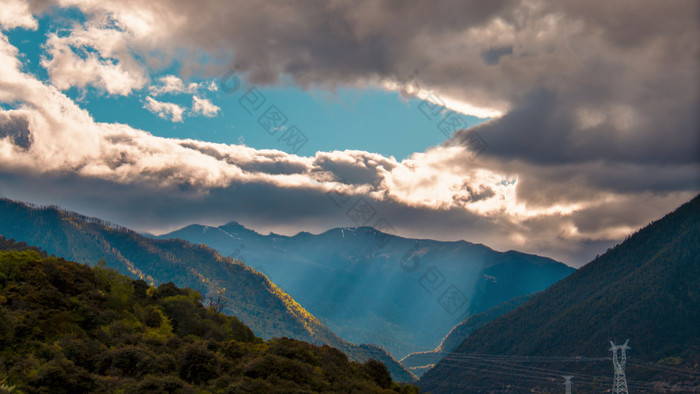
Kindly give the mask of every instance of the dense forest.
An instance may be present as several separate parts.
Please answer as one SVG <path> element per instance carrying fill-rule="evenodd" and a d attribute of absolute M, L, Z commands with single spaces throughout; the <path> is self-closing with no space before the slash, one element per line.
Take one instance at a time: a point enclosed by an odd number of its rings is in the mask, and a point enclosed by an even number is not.
<path fill-rule="evenodd" d="M 93 267 L 47 255 L 35 248 L 0 238 L 0 393 L 11 392 L 66 393 L 97 392 L 260 393 L 359 392 L 375 393 L 386 392 L 417 393 L 417 387 L 393 382 L 386 367 L 378 361 L 353 362 L 342 352 L 330 346 L 317 346 L 287 338 L 276 338 L 264 342 L 237 318 L 219 313 L 215 301 L 205 306 L 199 292 L 167 283 L 155 287 L 140 279 L 134 280 L 100 263 Z"/>

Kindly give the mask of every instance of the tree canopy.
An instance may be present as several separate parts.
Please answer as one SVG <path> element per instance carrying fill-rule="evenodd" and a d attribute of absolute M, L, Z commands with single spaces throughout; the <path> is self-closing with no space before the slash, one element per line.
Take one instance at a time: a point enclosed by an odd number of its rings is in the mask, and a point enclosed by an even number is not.
<path fill-rule="evenodd" d="M 224 393 L 265 392 L 305 393 L 312 392 L 419 392 L 415 387 L 393 383 L 385 366 L 373 360 L 363 363 L 351 362 L 343 352 L 328 346 L 317 346 L 284 337 L 264 341 L 236 318 L 219 313 L 215 306 L 205 307 L 199 292 L 167 283 L 154 287 L 141 280 L 134 280 L 100 264 L 93 267 L 46 255 L 36 249 L 1 239 L 0 244 L 0 392 L 78 393 L 83 392 L 220 392 Z"/>

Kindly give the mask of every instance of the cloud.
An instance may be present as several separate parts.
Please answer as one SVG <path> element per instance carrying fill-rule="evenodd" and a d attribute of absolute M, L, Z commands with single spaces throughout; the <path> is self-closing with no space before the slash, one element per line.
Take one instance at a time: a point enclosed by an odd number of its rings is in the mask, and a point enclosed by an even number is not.
<path fill-rule="evenodd" d="M 166 94 L 191 93 L 195 93 L 200 89 L 200 85 L 196 83 L 189 83 L 186 85 L 179 77 L 172 75 L 167 75 L 159 78 L 160 86 L 153 86 L 149 87 L 150 93 L 156 96 Z"/>
<path fill-rule="evenodd" d="M 50 36 L 47 48 L 59 52 L 47 61 L 53 87 L 22 71 L 17 51 L 3 35 L 0 41 L 0 101 L 12 104 L 12 109 L 0 111 L 6 130 L 0 141 L 0 183 L 7 196 L 32 200 L 47 198 L 37 185 L 50 189 L 53 202 L 143 230 L 163 230 L 196 221 L 213 223 L 236 219 L 257 229 L 291 233 L 299 229 L 320 230 L 341 225 L 357 225 L 346 215 L 352 201 L 363 198 L 402 235 L 481 242 L 493 247 L 545 254 L 579 265 L 630 232 L 695 196 L 700 188 L 697 75 L 699 50 L 696 2 L 619 1 L 613 5 L 567 1 L 419 2 L 335 2 L 307 8 L 304 2 L 256 3 L 157 1 L 64 1 L 86 13 L 88 21 L 64 37 Z M 233 63 L 255 84 L 275 84 L 284 74 L 303 87 L 378 86 L 415 93 L 431 91 L 465 113 L 490 113 L 497 118 L 457 134 L 451 141 L 401 160 L 361 151 L 318 152 L 310 157 L 242 146 L 160 138 L 125 125 L 97 122 L 58 89 L 93 84 L 117 95 L 138 88 L 131 78 L 144 68 L 130 52 L 141 54 L 149 65 L 178 60 L 188 72 L 217 76 Z M 180 123 L 187 109 L 148 96 L 144 107 L 164 118 Z M 165 76 L 151 91 L 152 95 L 191 92 L 179 76 Z M 477 130 L 489 145 L 476 159 L 468 147 L 468 134 Z M 399 84 L 386 85 L 417 69 L 418 91 Z M 203 100 L 198 94 L 193 99 L 193 113 L 208 114 Z M 109 71 L 130 77 L 108 86 Z M 100 56 L 78 55 L 73 50 L 90 47 Z M 343 194 L 345 205 L 328 197 Z M 205 66 L 197 62 L 203 55 L 211 59 Z"/>
<path fill-rule="evenodd" d="M 37 30 L 38 24 L 30 10 L 29 4 L 23 0 L 4 0 L 1 8 L 0 6 L 0 27 L 4 30 L 8 30 L 16 28 L 24 28 L 33 30 Z"/>
<path fill-rule="evenodd" d="M 26 118 L 17 114 L 8 114 L 0 113 L 0 139 L 6 138 L 12 144 L 21 148 L 28 149 L 31 144 L 31 139 L 28 122 Z"/>
<path fill-rule="evenodd" d="M 163 119 L 169 120 L 172 122 L 177 122 L 182 123 L 187 109 L 175 103 L 159 101 L 149 96 L 147 97 L 143 107 Z M 215 105 L 209 99 L 193 96 L 193 101 L 192 108 L 189 112 L 190 115 L 201 115 L 207 117 L 215 117 L 221 108 Z"/>
<path fill-rule="evenodd" d="M 181 93 L 186 91 L 184 83 L 179 77 L 172 75 L 168 75 L 159 78 L 160 86 L 153 86 L 149 87 L 149 91 L 154 95 L 160 95 L 168 93 Z"/>
<path fill-rule="evenodd" d="M 192 107 L 188 114 L 195 115 L 201 115 L 207 117 L 215 117 L 221 108 L 212 103 L 209 99 L 198 96 L 201 87 L 213 92 L 212 85 L 217 86 L 213 80 L 210 84 L 191 82 L 186 84 L 181 78 L 173 75 L 166 75 L 158 79 L 159 84 L 155 85 L 149 87 L 149 92 L 154 96 L 186 94 L 184 93 L 194 94 L 192 97 Z M 147 97 L 144 107 L 164 119 L 170 118 L 172 122 L 182 122 L 185 109 L 177 104 L 161 102 L 151 97 Z"/>
<path fill-rule="evenodd" d="M 198 53 L 205 52 L 216 59 L 230 59 L 235 55 L 235 63 L 257 84 L 274 82 L 283 74 L 291 75 L 301 85 L 327 85 L 367 83 L 419 71 L 418 78 L 425 90 L 466 102 L 476 107 L 502 109 L 542 83 L 556 85 L 566 84 L 565 76 L 600 77 L 595 68 L 608 66 L 621 75 L 631 66 L 628 56 L 643 58 L 654 68 L 680 55 L 686 60 L 696 48 L 695 41 L 697 3 L 691 0 L 679 1 L 667 7 L 651 0 L 618 2 L 613 8 L 597 1 L 583 7 L 575 1 L 502 0 L 485 3 L 473 1 L 405 2 L 400 8 L 391 2 L 341 1 L 318 7 L 305 7 L 305 1 L 271 3 L 253 6 L 244 1 L 232 2 L 223 8 L 217 1 L 205 1 L 195 4 L 185 1 L 156 1 L 145 4 L 137 1 L 68 1 L 88 13 L 108 12 L 142 40 L 157 43 L 160 47 L 175 46 Z M 497 63 L 484 58 L 484 53 L 500 53 L 505 48 L 513 48 L 501 55 Z M 641 82 L 651 69 L 645 67 L 629 76 Z M 581 67 L 582 62 L 596 67 Z"/>
<path fill-rule="evenodd" d="M 192 112 L 195 114 L 200 114 L 206 117 L 213 117 L 217 115 L 221 108 L 215 105 L 209 100 L 205 98 L 201 98 L 196 96 L 193 96 Z"/>
<path fill-rule="evenodd" d="M 108 20 L 96 20 L 86 23 L 86 27 L 75 27 L 68 36 L 60 36 L 54 32 L 50 34 L 45 44 L 48 57 L 43 57 L 41 63 L 48 73 L 52 84 L 63 91 L 73 86 L 83 89 L 89 84 L 104 90 L 109 94 L 124 95 L 130 94 L 133 90 L 141 88 L 147 84 L 149 80 L 144 68 L 135 60 L 131 53 L 128 42 L 128 33 L 113 27 Z"/>
<path fill-rule="evenodd" d="M 183 115 L 186 109 L 174 103 L 162 102 L 156 100 L 151 97 L 147 97 L 144 107 L 161 118 L 175 122 L 183 122 Z"/>
<path fill-rule="evenodd" d="M 253 6 L 244 1 L 222 4 L 207 0 L 201 2 L 155 1 L 146 3 L 135 1 L 68 1 L 93 18 L 113 17 L 139 47 L 157 48 L 159 53 L 187 53 L 178 58 L 188 71 L 221 74 L 235 62 L 240 73 L 257 85 L 277 83 L 285 74 L 300 85 L 333 88 L 343 85 L 362 86 L 375 85 L 408 93 L 464 113 L 495 117 L 510 114 L 511 123 L 501 123 L 497 129 L 484 128 L 483 138 L 491 141 L 487 153 L 501 157 L 554 162 L 573 156 L 573 160 L 608 160 L 617 161 L 654 160 L 674 156 L 674 160 L 697 161 L 698 118 L 696 112 L 700 99 L 697 86 L 700 51 L 697 1 L 683 0 L 664 5 L 652 0 L 623 0 L 611 6 L 598 2 L 582 5 L 575 1 L 504 0 L 485 3 L 476 1 L 404 2 L 400 8 L 391 2 L 339 1 L 316 7 L 304 7 L 305 1 L 279 2 Z M 518 123 L 533 120 L 543 127 L 534 131 L 533 125 Z M 412 73 L 414 84 L 401 85 Z M 205 66 L 193 59 L 210 58 Z M 557 144 L 557 149 L 544 149 L 549 144 Z M 659 138 L 659 130 L 664 130 L 666 138 Z"/>

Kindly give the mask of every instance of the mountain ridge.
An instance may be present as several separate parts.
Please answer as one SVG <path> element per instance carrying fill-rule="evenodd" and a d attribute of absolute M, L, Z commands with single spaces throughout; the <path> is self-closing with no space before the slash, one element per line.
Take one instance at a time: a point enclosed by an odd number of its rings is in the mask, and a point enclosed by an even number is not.
<path fill-rule="evenodd" d="M 371 227 L 344 227 L 331 229 L 315 234 L 302 231 L 292 236 L 273 234 L 263 235 L 234 221 L 221 226 L 190 225 L 169 233 L 158 235 L 158 239 L 178 238 L 212 247 L 224 255 L 251 262 L 256 270 L 263 272 L 333 330 L 345 338 L 357 343 L 379 343 L 399 357 L 418 351 L 429 351 L 435 348 L 449 331 L 471 314 L 478 313 L 515 297 L 541 290 L 575 270 L 564 264 L 545 257 L 510 250 L 504 252 L 496 251 L 485 245 L 466 241 L 444 241 L 405 238 L 382 232 Z M 307 278 L 315 278 L 311 285 Z"/>

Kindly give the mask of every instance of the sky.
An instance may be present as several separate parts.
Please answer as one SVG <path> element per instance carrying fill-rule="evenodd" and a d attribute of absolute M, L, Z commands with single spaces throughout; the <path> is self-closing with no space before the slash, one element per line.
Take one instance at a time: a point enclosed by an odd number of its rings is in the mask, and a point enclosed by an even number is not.
<path fill-rule="evenodd" d="M 666 2 L 636 0 L 579 2 L 572 0 L 416 1 L 221 1 L 0 0 L 0 196 L 41 204 L 53 204 L 146 232 L 162 233 L 193 223 L 215 225 L 236 221 L 262 233 L 322 232 L 330 228 L 367 225 L 401 236 L 482 243 L 498 250 L 516 250 L 548 256 L 579 267 L 638 229 L 694 197 L 700 190 L 700 17 L 700 2 L 689 0 Z"/>

